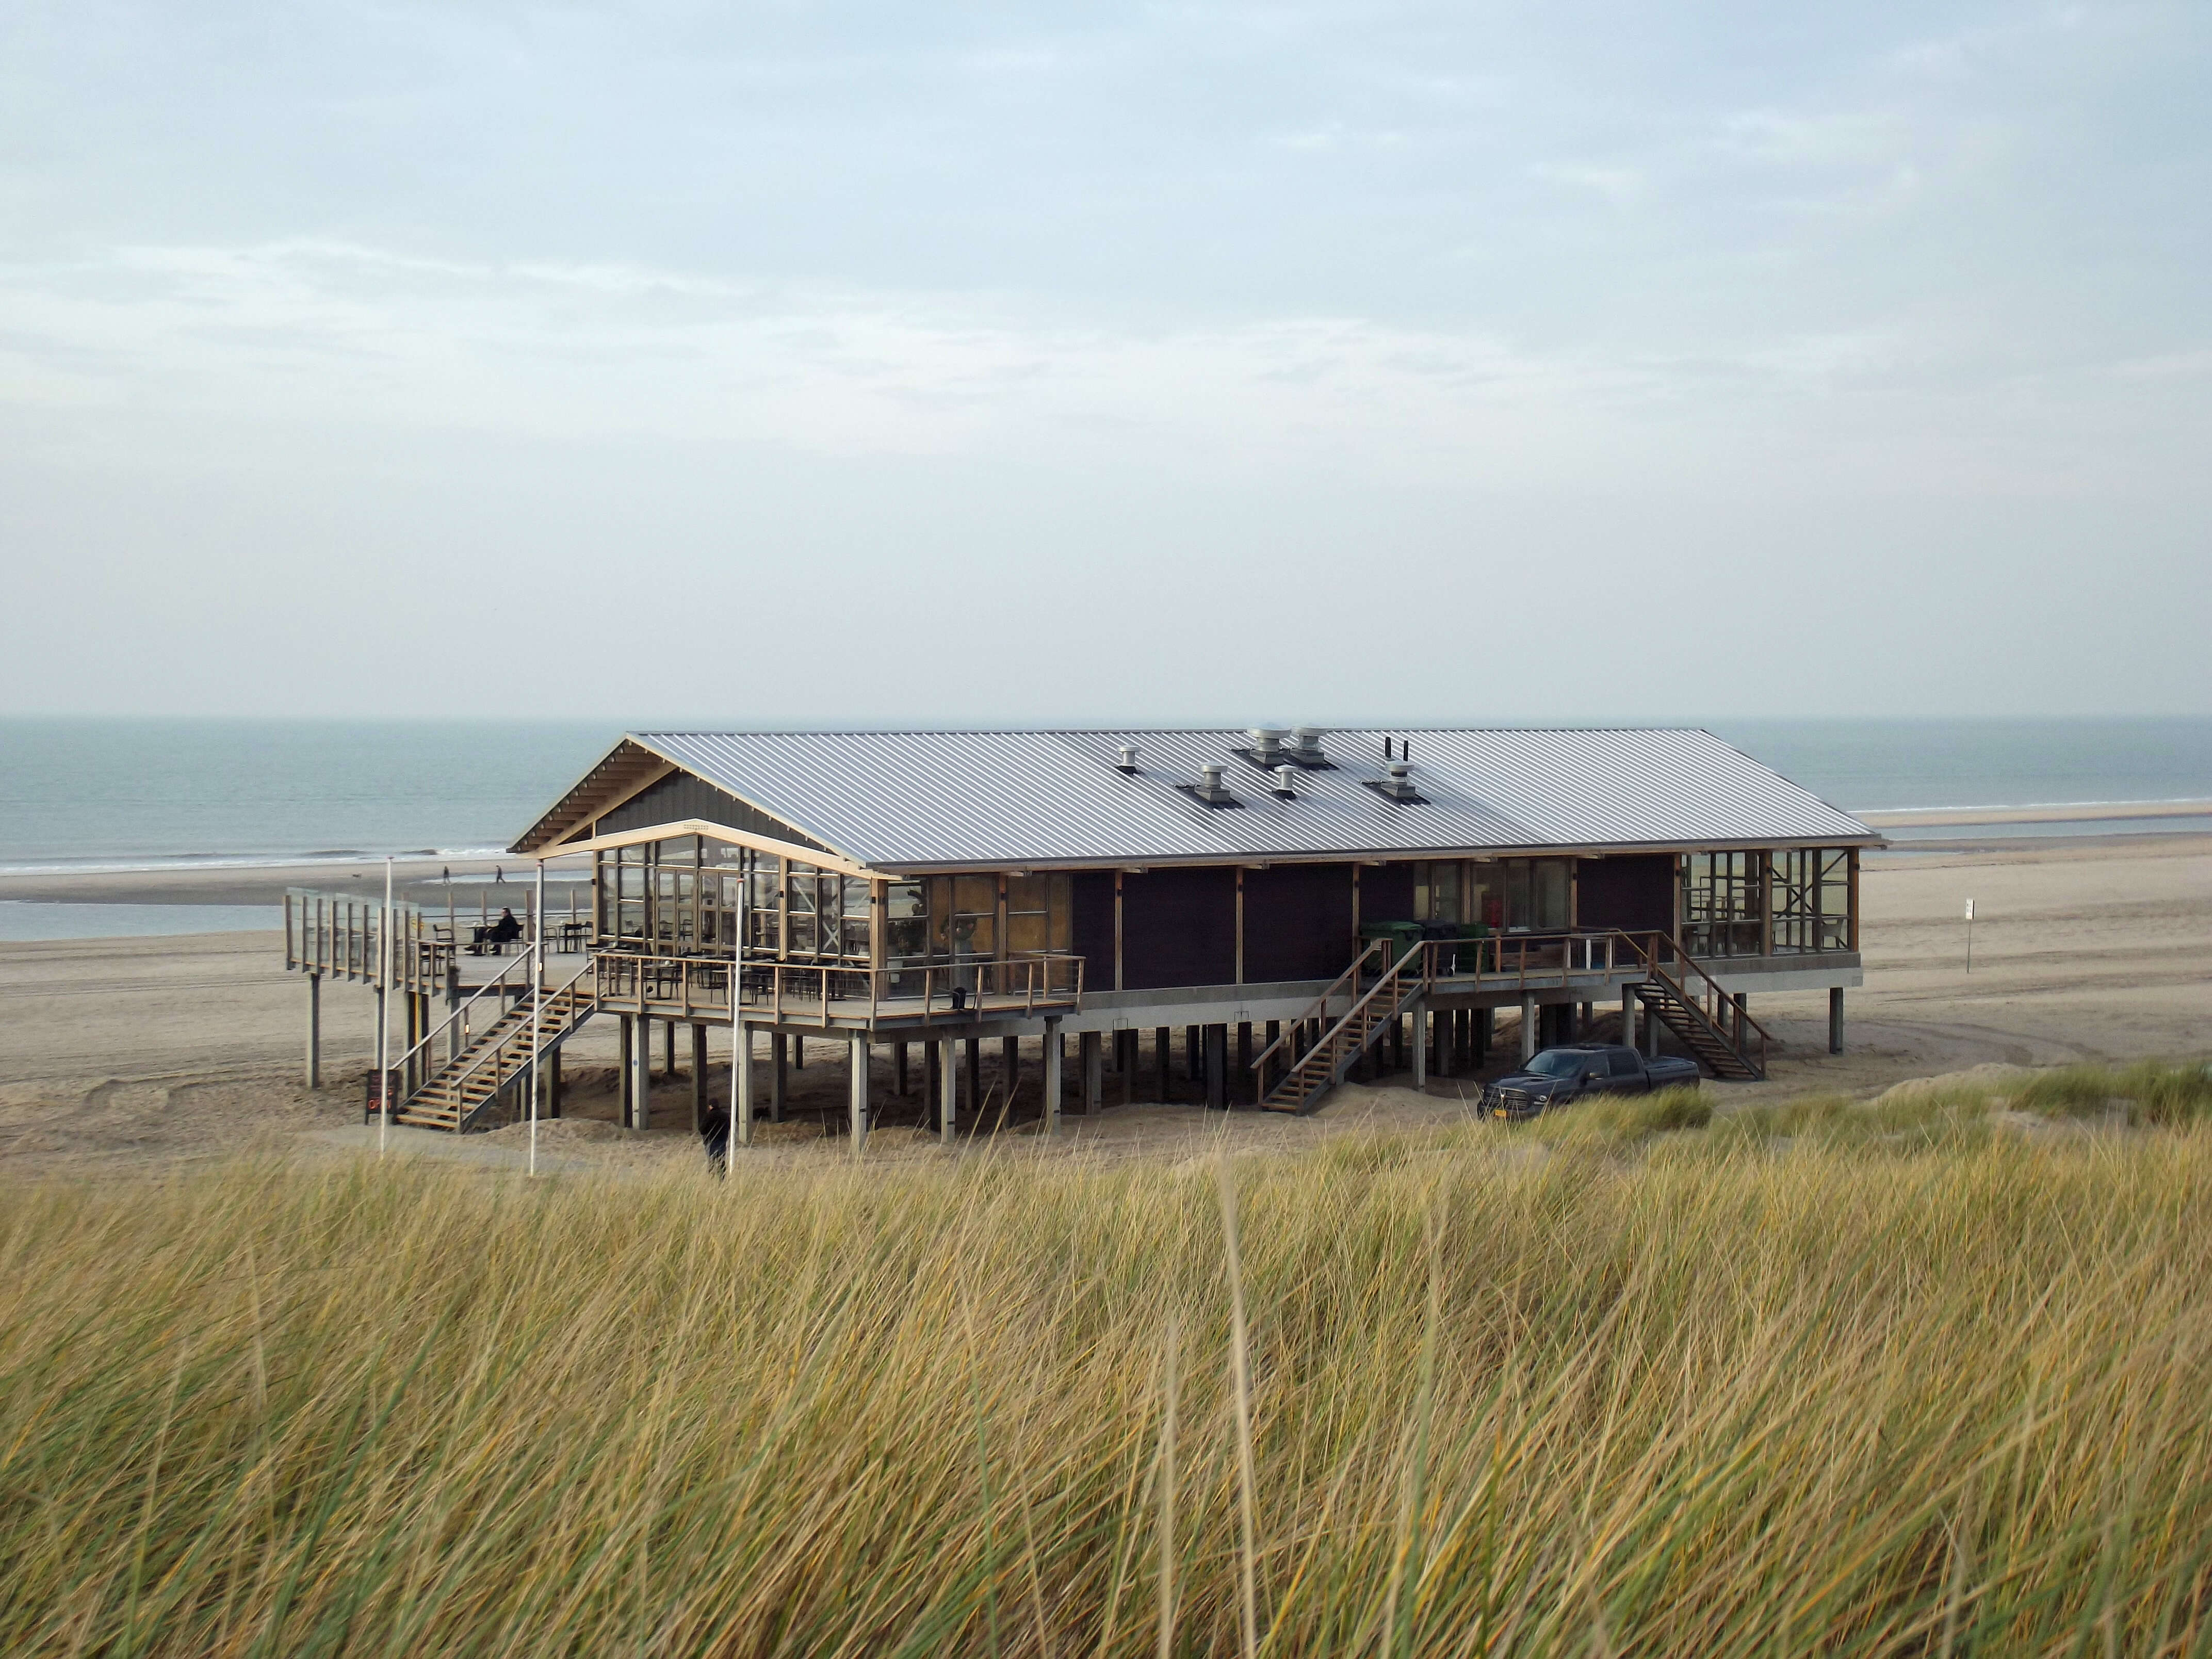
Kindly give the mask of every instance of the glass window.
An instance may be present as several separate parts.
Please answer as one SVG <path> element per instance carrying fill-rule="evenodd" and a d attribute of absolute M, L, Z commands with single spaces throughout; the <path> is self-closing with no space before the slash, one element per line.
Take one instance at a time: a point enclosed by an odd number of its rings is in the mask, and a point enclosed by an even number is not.
<path fill-rule="evenodd" d="M 890 883 L 887 887 L 885 953 L 887 962 L 896 964 L 925 960 L 929 950 L 927 890 L 923 881 L 913 880 Z"/>
<path fill-rule="evenodd" d="M 1415 866 L 1414 919 L 1424 922 L 1457 923 L 1462 920 L 1461 903 L 1461 864 L 1456 860 L 1418 862 Z"/>
<path fill-rule="evenodd" d="M 840 931 L 840 953 L 848 960 L 866 962 L 870 957 L 872 916 L 872 883 L 863 878 L 842 877 L 842 915 Z"/>
<path fill-rule="evenodd" d="M 1687 854 L 1681 861 L 1683 946 L 1692 956 L 1737 957 L 1758 955 L 1761 948 L 1763 925 L 1760 912 L 1766 855 L 1755 850 Z"/>

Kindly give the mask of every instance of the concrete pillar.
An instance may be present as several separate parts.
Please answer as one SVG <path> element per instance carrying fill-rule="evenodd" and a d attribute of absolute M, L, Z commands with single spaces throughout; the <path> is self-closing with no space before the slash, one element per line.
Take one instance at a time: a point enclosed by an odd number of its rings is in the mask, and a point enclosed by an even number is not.
<path fill-rule="evenodd" d="M 945 1144 L 951 1145 L 957 1131 L 958 1090 L 956 1064 L 955 1039 L 948 1036 L 936 1041 L 940 1134 Z"/>
<path fill-rule="evenodd" d="M 694 1022 L 690 1024 L 691 1042 L 691 1083 L 690 1096 L 692 1131 L 695 1134 L 701 1132 L 707 1110 L 707 1030 L 704 1023 Z"/>
<path fill-rule="evenodd" d="M 1097 1115 L 1103 1110 L 1103 1035 L 1094 1030 L 1079 1033 L 1078 1048 L 1081 1094 L 1081 1113 L 1087 1117 Z"/>
<path fill-rule="evenodd" d="M 1188 1080 L 1202 1086 L 1204 1078 L 1203 1039 L 1200 1026 L 1192 1025 L 1185 1028 L 1185 1060 Z"/>
<path fill-rule="evenodd" d="M 865 1149 L 869 1127 L 869 1045 L 865 1033 L 855 1031 L 850 1036 L 848 1066 L 850 1132 L 854 1153 L 856 1157 Z"/>
<path fill-rule="evenodd" d="M 792 1066 L 793 1070 L 803 1070 L 805 1063 L 805 1039 L 802 1035 L 793 1033 L 791 1038 Z"/>
<path fill-rule="evenodd" d="M 1732 999 L 1735 1017 L 1734 1022 L 1733 1040 L 1740 1045 L 1744 1042 L 1745 1029 L 1744 1018 L 1747 1012 L 1748 993 L 1739 992 L 1733 994 Z"/>
<path fill-rule="evenodd" d="M 902 1041 L 894 1044 L 895 1071 L 895 1091 L 897 1097 L 902 1099 L 908 1097 L 909 1091 L 908 1079 L 908 1044 Z"/>
<path fill-rule="evenodd" d="M 1046 1019 L 1046 1033 L 1043 1047 L 1043 1115 L 1044 1133 L 1049 1138 L 1059 1133 L 1061 1105 L 1062 1079 L 1062 1047 L 1060 1017 Z"/>
<path fill-rule="evenodd" d="M 1532 1059 L 1537 1049 L 1537 1006 L 1534 996 L 1524 993 L 1521 1000 L 1520 1056 L 1523 1061 Z"/>
<path fill-rule="evenodd" d="M 1158 1100 L 1163 1103 L 1173 1099 L 1171 1090 L 1171 1033 L 1170 1028 L 1157 1028 L 1155 1035 L 1155 1052 L 1158 1077 Z"/>
<path fill-rule="evenodd" d="M 1833 987 L 1829 989 L 1828 1029 L 1828 1051 L 1832 1054 L 1842 1054 L 1844 1047 L 1844 991 L 1843 987 Z"/>
<path fill-rule="evenodd" d="M 741 1024 L 736 1032 L 732 1058 L 732 1139 L 735 1145 L 750 1146 L 752 1137 L 755 1085 L 750 1026 Z"/>
<path fill-rule="evenodd" d="M 321 1058 L 320 1018 L 321 977 L 320 974 L 309 974 L 307 977 L 307 1016 L 305 1049 L 305 1082 L 307 1089 L 315 1090 L 320 1087 Z"/>
<path fill-rule="evenodd" d="M 633 1089 L 635 1069 L 633 1053 L 635 1039 L 635 1019 L 633 1015 L 623 1014 L 617 1016 L 618 1042 L 617 1085 L 617 1122 L 624 1129 L 631 1127 L 634 1115 Z"/>
<path fill-rule="evenodd" d="M 1632 1048 L 1636 1046 L 1636 1024 L 1638 1001 L 1635 987 L 1632 984 L 1623 986 L 1620 994 L 1620 1041 L 1622 1045 Z"/>
<path fill-rule="evenodd" d="M 664 1021 L 664 1048 L 665 1061 L 663 1070 L 664 1079 L 672 1079 L 677 1073 L 676 1054 L 676 1021 Z"/>
<path fill-rule="evenodd" d="M 556 1048 L 544 1054 L 546 1095 L 545 1115 L 550 1119 L 559 1119 L 562 1115 L 564 1091 L 562 1066 L 562 1049 Z"/>
<path fill-rule="evenodd" d="M 1659 1020 L 1647 1012 L 1642 1022 L 1642 1031 L 1644 1041 L 1644 1050 L 1647 1057 L 1656 1058 L 1659 1053 Z"/>
<path fill-rule="evenodd" d="M 1019 1040 L 1018 1036 L 1010 1036 L 1002 1039 L 1000 1079 L 1004 1094 L 1010 1105 L 1017 1090 L 1019 1076 Z"/>
<path fill-rule="evenodd" d="M 1133 1103 L 1133 1075 L 1136 1072 L 1139 1034 L 1133 1029 L 1123 1029 L 1115 1032 L 1115 1065 L 1119 1077 L 1121 1104 L 1126 1108 Z"/>
<path fill-rule="evenodd" d="M 1430 1042 L 1430 1024 L 1428 1012 L 1425 1005 L 1416 1002 L 1409 1012 L 1413 1035 L 1411 1044 L 1414 1088 L 1419 1091 L 1426 1089 Z"/>
<path fill-rule="evenodd" d="M 1252 1024 L 1240 1021 L 1237 1028 L 1236 1062 L 1231 1094 L 1241 1100 L 1250 1091 L 1255 1104 L 1257 1099 L 1256 1091 L 1253 1091 L 1252 1062 L 1254 1054 Z"/>
<path fill-rule="evenodd" d="M 769 1115 L 771 1122 L 781 1122 L 784 1120 L 788 1089 L 790 1042 L 788 1034 L 775 1030 L 770 1036 L 771 1063 Z"/>
<path fill-rule="evenodd" d="M 981 1127 L 983 1091 L 981 1073 L 981 1040 L 971 1036 L 964 1042 L 964 1088 L 963 1108 L 975 1121 L 978 1128 Z"/>
<path fill-rule="evenodd" d="M 641 1132 L 650 1127 L 650 1091 L 653 1080 L 649 1017 L 638 1017 L 632 1047 L 633 1062 L 633 1112 L 630 1127 Z"/>
<path fill-rule="evenodd" d="M 1225 1024 L 1212 1024 L 1204 1028 L 1204 1048 L 1206 1104 L 1212 1109 L 1225 1109 L 1227 1106 L 1227 1028 Z"/>

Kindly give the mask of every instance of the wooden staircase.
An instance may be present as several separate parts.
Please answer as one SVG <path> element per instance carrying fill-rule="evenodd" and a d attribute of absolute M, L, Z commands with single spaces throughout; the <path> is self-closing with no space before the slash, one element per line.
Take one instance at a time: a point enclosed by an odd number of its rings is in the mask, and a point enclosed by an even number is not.
<path fill-rule="evenodd" d="M 1645 961 L 1646 979 L 1637 987 L 1637 997 L 1648 1016 L 1658 1019 L 1715 1079 L 1758 1081 L 1766 1076 L 1765 1058 L 1769 1033 L 1729 997 L 1692 958 L 1678 952 L 1676 961 L 1705 981 L 1709 1009 L 1686 985 L 1655 962 Z M 1757 1032 L 1756 1052 L 1750 1036 Z"/>
<path fill-rule="evenodd" d="M 540 1057 L 555 1050 L 598 1010 L 597 991 L 582 983 L 592 970 L 586 968 L 558 988 L 526 990 L 491 1026 L 397 1105 L 392 1121 L 401 1125 L 459 1133 L 511 1090 L 526 1085 L 533 1049 Z"/>
<path fill-rule="evenodd" d="M 1370 944 L 1300 1022 L 1254 1061 L 1258 1075 L 1265 1079 L 1269 1057 L 1291 1047 L 1291 1032 L 1322 1024 L 1324 1031 L 1261 1096 L 1260 1105 L 1268 1109 L 1302 1114 L 1311 1109 L 1347 1075 L 1352 1067 L 1386 1030 L 1407 1003 L 1428 986 L 1430 954 L 1419 941 L 1395 961 L 1374 953 L 1387 951 L 1387 941 L 1376 940 Z M 1355 993 L 1351 1008 L 1332 1024 L 1327 1023 L 1327 1010 L 1334 994 Z M 1371 986 L 1360 994 L 1359 978 L 1372 957 L 1388 964 Z"/>

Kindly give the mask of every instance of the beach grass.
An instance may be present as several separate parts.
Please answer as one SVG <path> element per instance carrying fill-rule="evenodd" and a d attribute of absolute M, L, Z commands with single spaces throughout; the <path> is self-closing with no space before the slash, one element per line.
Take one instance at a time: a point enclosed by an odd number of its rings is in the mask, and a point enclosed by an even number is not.
<path fill-rule="evenodd" d="M 2185 1067 L 2051 1083 L 2045 1110 L 2132 1101 L 2145 1127 L 1995 1133 L 1990 1098 L 1765 1108 L 1717 1116 L 1681 1098 L 1422 1135 L 1345 1135 L 1300 1153 L 1159 1162 L 992 1153 L 915 1161 L 527 1179 L 425 1162 L 337 1166 L 254 1158 L 161 1178 L 0 1188 L 0 1649 L 10 1653 L 1169 1654 L 2184 1654 L 2212 1645 L 2212 1139 Z"/>

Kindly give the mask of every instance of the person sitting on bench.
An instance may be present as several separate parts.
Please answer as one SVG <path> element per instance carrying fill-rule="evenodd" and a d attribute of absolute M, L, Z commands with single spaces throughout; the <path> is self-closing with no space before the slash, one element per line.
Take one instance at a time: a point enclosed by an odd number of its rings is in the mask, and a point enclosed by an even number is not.
<path fill-rule="evenodd" d="M 505 945 L 519 938 L 522 932 L 521 925 L 510 908 L 504 908 L 499 920 L 489 926 L 476 927 L 470 954 L 483 954 L 488 946 L 496 946 L 492 954 L 501 954 Z"/>

